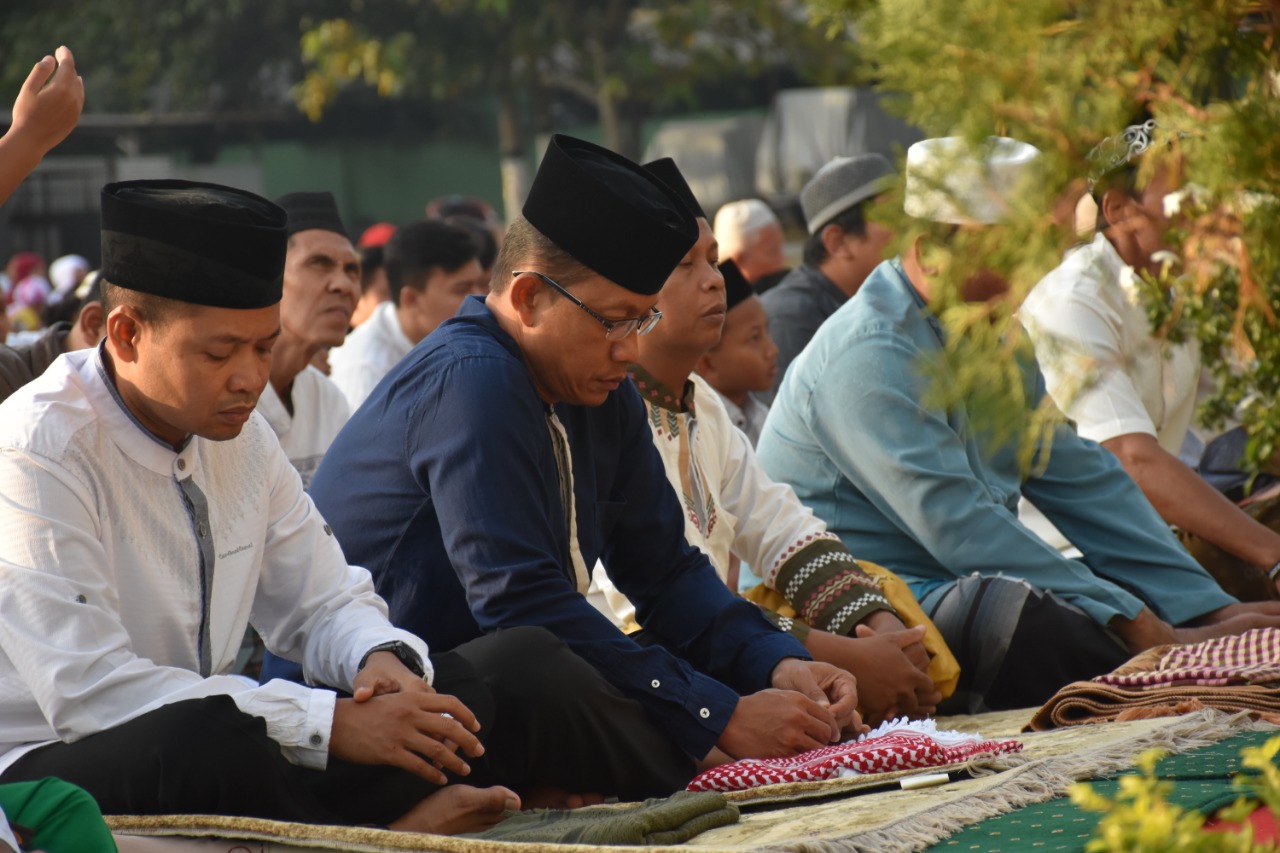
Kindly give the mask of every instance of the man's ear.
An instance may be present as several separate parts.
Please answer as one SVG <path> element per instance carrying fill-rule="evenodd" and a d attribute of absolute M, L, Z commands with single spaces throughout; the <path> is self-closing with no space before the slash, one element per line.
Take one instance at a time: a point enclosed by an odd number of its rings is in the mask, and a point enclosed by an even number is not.
<path fill-rule="evenodd" d="M 1108 226 L 1120 224 L 1130 218 L 1133 212 L 1132 207 L 1138 203 L 1130 194 L 1119 188 L 1111 188 L 1104 193 L 1100 206 L 1103 217 Z"/>
<path fill-rule="evenodd" d="M 838 226 L 833 224 L 828 224 L 822 228 L 820 235 L 821 241 L 828 256 L 833 257 L 841 254 L 844 247 L 844 243 L 845 231 Z"/>
<path fill-rule="evenodd" d="M 506 297 L 524 326 L 529 327 L 536 325 L 539 296 L 544 292 L 544 287 L 541 281 L 537 276 L 530 274 L 515 276 L 509 284 L 505 292 Z"/>
<path fill-rule="evenodd" d="M 116 359 L 125 362 L 136 362 L 138 357 L 137 346 L 143 324 L 131 305 L 121 305 L 112 310 L 106 319 L 106 335 L 108 346 Z"/>
<path fill-rule="evenodd" d="M 95 300 L 87 303 L 82 307 L 76 322 L 82 337 L 90 346 L 96 346 L 106 334 L 106 316 L 101 302 Z"/>

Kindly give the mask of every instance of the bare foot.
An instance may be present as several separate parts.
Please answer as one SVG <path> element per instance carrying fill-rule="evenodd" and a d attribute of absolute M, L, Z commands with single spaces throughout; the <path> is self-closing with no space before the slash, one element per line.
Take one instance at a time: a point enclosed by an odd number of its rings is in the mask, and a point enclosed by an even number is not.
<path fill-rule="evenodd" d="M 1248 611 L 1234 615 L 1230 615 L 1222 619 L 1195 626 L 1181 627 L 1174 629 L 1180 643 L 1195 643 L 1209 639 L 1241 634 L 1251 629 L 1273 627 L 1280 628 L 1280 617 L 1268 616 L 1260 613 Z"/>
<path fill-rule="evenodd" d="M 525 808 L 540 808 L 569 810 L 591 805 L 598 805 L 603 803 L 605 798 L 602 794 L 594 793 L 570 793 L 563 789 L 552 787 L 538 787 L 525 793 L 523 800 Z"/>
<path fill-rule="evenodd" d="M 517 810 L 521 808 L 520 798 L 512 791 L 504 787 L 479 788 L 460 784 L 453 784 L 440 789 L 419 803 L 415 807 L 389 826 L 391 830 L 447 835 L 484 830 L 498 823 L 506 810 Z"/>

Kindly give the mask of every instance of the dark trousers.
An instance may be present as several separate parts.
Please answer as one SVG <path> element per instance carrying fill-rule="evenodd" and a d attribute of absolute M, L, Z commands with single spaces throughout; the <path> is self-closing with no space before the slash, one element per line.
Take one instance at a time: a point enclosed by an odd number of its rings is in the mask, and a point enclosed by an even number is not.
<path fill-rule="evenodd" d="M 938 628 L 962 668 L 956 692 L 944 702 L 938 713 L 960 714 L 1040 706 L 1065 685 L 1109 672 L 1132 656 L 1111 632 L 1064 599 L 1011 577 L 968 576 L 926 595 L 920 604 Z"/>
<path fill-rule="evenodd" d="M 330 756 L 326 770 L 310 770 L 289 764 L 267 734 L 264 720 L 242 713 L 228 696 L 177 702 L 76 742 L 52 744 L 24 755 L 0 777 L 0 782 L 28 781 L 56 775 L 85 789 L 97 800 L 104 814 L 225 814 L 312 823 L 387 825 L 436 790 L 436 786 L 397 768 L 352 764 Z M 484 637 L 432 658 L 437 691 L 455 695 L 478 716 L 485 756 L 468 760 L 473 773 L 460 781 L 475 785 L 505 784 L 521 793 L 543 785 L 634 799 L 667 794 L 684 786 L 693 774 L 694 764 L 648 723 L 639 704 L 627 699 L 548 631 L 521 627 Z"/>

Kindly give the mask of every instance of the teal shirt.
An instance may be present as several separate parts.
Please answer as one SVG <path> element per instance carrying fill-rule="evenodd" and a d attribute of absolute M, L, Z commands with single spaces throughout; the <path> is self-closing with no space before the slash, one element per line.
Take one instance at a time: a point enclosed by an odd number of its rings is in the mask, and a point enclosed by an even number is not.
<path fill-rule="evenodd" d="M 758 457 L 772 478 L 788 483 L 858 558 L 881 564 L 907 580 L 917 599 L 972 573 L 1012 576 L 1058 594 L 1104 625 L 1115 615 L 1133 618 L 1145 604 L 1166 621 L 1177 625 L 1234 602 L 1184 549 L 1113 455 L 1064 424 L 1054 432 L 1047 468 L 1024 479 L 1011 447 L 992 454 L 969 428 L 965 410 L 935 410 L 922 405 L 924 382 L 918 367 L 924 355 L 942 349 L 942 331 L 895 260 L 880 264 L 857 293 L 822 326 L 785 376 L 759 440 Z M 1023 494 L 1084 553 L 1080 560 L 1065 558 L 1018 521 L 1017 504 Z M 1044 397 L 1044 381 L 1034 359 L 1028 358 L 1025 374 L 1032 406 Z"/>

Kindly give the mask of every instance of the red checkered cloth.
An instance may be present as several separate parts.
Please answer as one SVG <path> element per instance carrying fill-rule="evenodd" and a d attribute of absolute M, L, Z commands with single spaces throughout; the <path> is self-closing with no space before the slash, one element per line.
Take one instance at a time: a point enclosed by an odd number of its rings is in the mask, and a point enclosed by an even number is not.
<path fill-rule="evenodd" d="M 1017 753 L 1023 749 L 1022 744 L 1014 740 L 983 740 L 979 736 L 934 730 L 932 721 L 909 723 L 895 721 L 858 740 L 825 747 L 787 758 L 747 759 L 715 767 L 697 776 L 688 786 L 689 791 L 733 791 L 780 783 L 818 781 L 846 776 L 942 766 L 962 762 L 977 755 Z"/>
<path fill-rule="evenodd" d="M 1127 688 L 1150 689 L 1179 685 L 1222 686 L 1242 684 L 1268 685 L 1280 682 L 1280 628 L 1259 628 L 1240 635 L 1213 639 L 1191 645 L 1166 646 L 1143 655 L 1107 674 L 1093 679 L 1100 683 Z"/>

